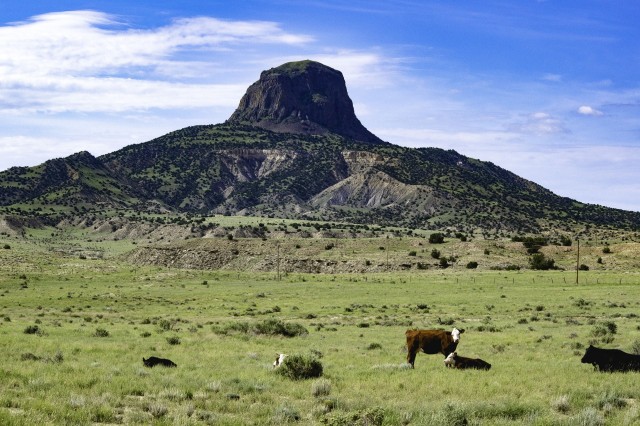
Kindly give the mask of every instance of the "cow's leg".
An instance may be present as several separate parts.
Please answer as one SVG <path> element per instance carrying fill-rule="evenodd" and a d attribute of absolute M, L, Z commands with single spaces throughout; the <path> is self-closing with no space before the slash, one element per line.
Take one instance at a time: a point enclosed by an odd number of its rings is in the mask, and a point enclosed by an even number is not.
<path fill-rule="evenodd" d="M 418 351 L 419 349 L 418 345 L 413 344 L 415 345 L 407 345 L 407 351 L 408 349 L 407 357 L 407 361 L 411 366 L 411 368 L 414 368 L 415 359 Z"/>
<path fill-rule="evenodd" d="M 410 349 L 409 349 L 407 357 L 407 364 L 408 362 L 411 366 L 411 368 L 414 368 L 414 364 L 417 352 L 417 351 Z"/>

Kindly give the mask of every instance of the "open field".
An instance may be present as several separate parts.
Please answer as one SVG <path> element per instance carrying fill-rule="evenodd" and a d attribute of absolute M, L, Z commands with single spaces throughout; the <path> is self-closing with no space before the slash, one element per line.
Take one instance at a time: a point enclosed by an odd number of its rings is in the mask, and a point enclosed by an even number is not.
<path fill-rule="evenodd" d="M 599 373 L 579 361 L 590 342 L 602 347 L 640 351 L 640 271 L 581 271 L 580 284 L 575 285 L 575 271 L 499 271 L 458 269 L 354 274 L 284 274 L 279 282 L 274 272 L 200 271 L 128 264 L 117 256 L 135 247 L 130 241 L 78 242 L 79 250 L 94 248 L 102 253 L 99 259 L 81 258 L 73 251 L 48 251 L 57 247 L 50 234 L 39 230 L 30 241 L 6 240 L 12 248 L 0 250 L 0 338 L 3 363 L 0 367 L 0 424 L 275 424 L 460 425 L 464 424 L 611 425 L 640 423 L 640 373 Z M 491 371 L 465 371 L 445 369 L 440 355 L 417 355 L 415 371 L 405 367 L 404 332 L 407 328 L 446 328 L 465 328 L 458 350 L 460 355 L 481 358 L 493 364 Z M 274 373 L 272 362 L 278 352 L 313 356 L 323 364 L 323 378 L 293 381 Z M 293 337 L 261 335 L 250 330 L 272 319 L 303 326 L 309 334 Z M 174 360 L 179 368 L 143 368 L 142 358 L 153 355 Z"/>

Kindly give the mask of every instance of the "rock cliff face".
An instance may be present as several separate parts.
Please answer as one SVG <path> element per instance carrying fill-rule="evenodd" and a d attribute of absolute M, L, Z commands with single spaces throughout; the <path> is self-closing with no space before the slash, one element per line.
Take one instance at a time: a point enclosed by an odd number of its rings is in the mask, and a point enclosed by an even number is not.
<path fill-rule="evenodd" d="M 364 142 L 379 144 L 384 142 L 366 129 L 356 117 L 352 102 L 348 95 L 344 78 L 341 72 L 314 61 L 301 61 L 288 63 L 262 72 L 259 80 L 250 86 L 240 102 L 238 107 L 229 119 L 227 123 L 248 123 L 272 131 L 288 133 L 323 134 L 330 132 L 349 138 Z"/>

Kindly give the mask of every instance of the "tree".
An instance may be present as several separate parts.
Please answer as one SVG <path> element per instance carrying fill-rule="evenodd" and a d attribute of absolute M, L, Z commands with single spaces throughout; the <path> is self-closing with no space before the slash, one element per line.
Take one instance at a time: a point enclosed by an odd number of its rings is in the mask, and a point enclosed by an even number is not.
<path fill-rule="evenodd" d="M 440 244 L 444 242 L 444 235 L 441 233 L 434 233 L 429 236 L 429 243 L 434 244 Z"/>
<path fill-rule="evenodd" d="M 529 262 L 531 269 L 538 270 L 543 270 L 556 269 L 554 260 L 550 258 L 546 258 L 543 253 L 534 253 L 531 257 Z"/>
<path fill-rule="evenodd" d="M 562 246 L 571 246 L 572 244 L 572 240 L 568 237 L 563 235 L 563 236 L 560 237 L 560 242 Z"/>

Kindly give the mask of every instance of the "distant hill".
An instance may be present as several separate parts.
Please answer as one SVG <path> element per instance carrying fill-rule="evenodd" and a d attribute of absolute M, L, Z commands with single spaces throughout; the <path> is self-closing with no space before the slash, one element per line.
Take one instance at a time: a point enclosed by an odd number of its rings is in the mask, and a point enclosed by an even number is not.
<path fill-rule="evenodd" d="M 29 168 L 12 168 L 0 174 L 0 205 L 5 211 L 72 212 L 76 214 L 117 208 L 153 212 L 186 212 L 201 214 L 253 215 L 290 218 L 331 220 L 432 229 L 449 228 L 462 231 L 539 232 L 553 229 L 568 232 L 591 227 L 640 230 L 640 213 L 586 204 L 563 197 L 490 163 L 469 158 L 454 151 L 431 148 L 405 148 L 382 141 L 366 129 L 356 117 L 341 73 L 316 62 L 303 61 L 285 64 L 262 73 L 259 81 L 250 86 L 238 107 L 226 123 L 184 128 L 145 143 L 131 145 L 112 153 L 96 158 L 84 152 Z"/>

